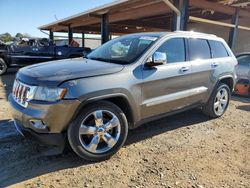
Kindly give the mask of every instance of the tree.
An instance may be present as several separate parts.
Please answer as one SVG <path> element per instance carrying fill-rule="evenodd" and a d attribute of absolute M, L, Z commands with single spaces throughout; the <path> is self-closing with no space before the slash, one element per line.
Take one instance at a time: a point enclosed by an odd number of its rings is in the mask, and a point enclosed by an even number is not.
<path fill-rule="evenodd" d="M 8 42 L 13 40 L 13 38 L 10 33 L 5 33 L 0 35 L 0 40 L 4 42 Z"/>
<path fill-rule="evenodd" d="M 25 33 L 21 35 L 24 37 L 22 38 L 31 38 L 31 36 L 29 34 Z"/>
<path fill-rule="evenodd" d="M 23 38 L 23 34 L 19 33 L 18 33 L 14 36 L 18 38 Z"/>
<path fill-rule="evenodd" d="M 31 36 L 30 35 L 26 33 L 22 34 L 23 33 L 17 33 L 14 38 L 13 36 L 12 38 L 11 34 L 6 32 L 7 33 L 0 34 L 0 40 L 4 42 L 7 42 L 12 41 L 16 38 L 30 38 Z"/>

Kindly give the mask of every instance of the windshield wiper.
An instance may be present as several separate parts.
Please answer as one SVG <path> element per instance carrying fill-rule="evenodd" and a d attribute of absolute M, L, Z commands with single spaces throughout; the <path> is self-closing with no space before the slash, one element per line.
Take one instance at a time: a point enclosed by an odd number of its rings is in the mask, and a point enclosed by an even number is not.
<path fill-rule="evenodd" d="M 103 58 L 99 57 L 89 57 L 89 59 L 94 60 L 106 62 L 110 63 L 119 64 L 128 64 L 128 62 L 120 60 L 108 59 Z"/>
<path fill-rule="evenodd" d="M 91 57 L 88 59 L 94 60 L 106 62 L 109 62 L 109 60 L 104 58 L 96 57 Z"/>

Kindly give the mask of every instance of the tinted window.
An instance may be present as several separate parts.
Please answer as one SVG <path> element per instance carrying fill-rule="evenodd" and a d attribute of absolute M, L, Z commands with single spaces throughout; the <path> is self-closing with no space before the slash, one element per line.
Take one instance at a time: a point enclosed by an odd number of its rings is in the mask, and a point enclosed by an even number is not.
<path fill-rule="evenodd" d="M 228 55 L 228 54 L 224 46 L 221 42 L 215 41 L 209 41 L 209 42 L 211 49 L 212 57 L 214 58 L 227 57 Z"/>
<path fill-rule="evenodd" d="M 32 43 L 31 45 L 30 41 L 23 40 L 19 42 L 17 42 L 17 46 L 22 47 L 32 46 Z"/>
<path fill-rule="evenodd" d="M 189 48 L 190 60 L 203 59 L 210 59 L 211 57 L 210 50 L 207 40 L 199 39 L 188 39 L 189 43 Z"/>
<path fill-rule="evenodd" d="M 185 61 L 185 50 L 184 39 L 182 38 L 173 38 L 168 40 L 163 44 L 160 47 L 157 51 L 157 52 L 166 53 L 167 59 L 167 63 L 181 62 Z"/>
<path fill-rule="evenodd" d="M 38 45 L 39 46 L 49 46 L 49 40 L 47 39 L 40 39 L 37 41 Z"/>
<path fill-rule="evenodd" d="M 248 66 L 250 65 L 250 55 L 241 55 L 237 57 L 238 63 L 239 65 Z"/>

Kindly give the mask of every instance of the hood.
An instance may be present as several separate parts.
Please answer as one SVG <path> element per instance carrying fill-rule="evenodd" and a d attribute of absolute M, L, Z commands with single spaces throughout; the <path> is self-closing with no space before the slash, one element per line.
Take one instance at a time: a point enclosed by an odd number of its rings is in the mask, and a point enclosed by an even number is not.
<path fill-rule="evenodd" d="M 21 81 L 28 84 L 35 85 L 44 85 L 54 87 L 58 86 L 61 83 L 68 80 L 72 80 L 80 78 L 95 76 L 102 75 L 110 74 L 118 72 L 122 70 L 124 66 L 122 65 L 105 62 L 98 61 L 94 60 L 79 58 L 74 59 L 60 60 L 37 64 L 25 67 L 19 70 L 17 74 L 17 78 Z"/>

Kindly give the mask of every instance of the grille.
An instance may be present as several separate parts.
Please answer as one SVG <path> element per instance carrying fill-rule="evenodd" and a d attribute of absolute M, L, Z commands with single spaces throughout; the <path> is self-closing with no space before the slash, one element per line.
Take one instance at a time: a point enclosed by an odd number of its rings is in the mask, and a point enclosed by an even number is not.
<path fill-rule="evenodd" d="M 28 105 L 28 100 L 34 93 L 35 86 L 31 86 L 24 84 L 17 80 L 15 80 L 13 87 L 13 89 L 12 94 L 15 101 L 22 106 L 26 108 Z"/>

